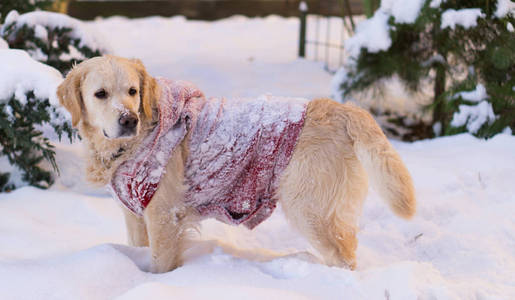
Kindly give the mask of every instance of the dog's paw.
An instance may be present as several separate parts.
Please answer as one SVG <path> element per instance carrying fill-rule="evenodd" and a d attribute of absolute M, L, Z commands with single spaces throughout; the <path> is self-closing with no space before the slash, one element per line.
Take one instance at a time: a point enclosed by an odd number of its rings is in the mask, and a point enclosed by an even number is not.
<path fill-rule="evenodd" d="M 350 260 L 338 259 L 333 259 L 327 260 L 326 258 L 326 263 L 328 266 L 335 267 L 344 268 L 353 271 L 355 270 L 357 265 L 355 259 Z"/>
<path fill-rule="evenodd" d="M 182 265 L 182 261 L 180 261 L 177 259 L 170 259 L 167 257 L 157 257 L 153 255 L 150 257 L 152 257 L 150 265 L 149 270 L 150 273 L 159 274 L 169 272 L 174 270 Z"/>

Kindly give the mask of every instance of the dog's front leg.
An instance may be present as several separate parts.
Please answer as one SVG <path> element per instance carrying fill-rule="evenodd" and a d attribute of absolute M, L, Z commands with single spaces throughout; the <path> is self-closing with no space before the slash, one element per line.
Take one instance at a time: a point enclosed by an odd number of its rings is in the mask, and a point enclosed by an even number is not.
<path fill-rule="evenodd" d="M 161 194 L 154 197 L 145 211 L 145 217 L 152 256 L 152 265 L 150 271 L 154 273 L 162 273 L 170 271 L 178 267 L 182 264 L 182 255 L 186 247 L 187 233 L 191 223 L 184 207 L 177 206 Z"/>
<path fill-rule="evenodd" d="M 131 246 L 142 247 L 149 246 L 148 236 L 145 223 L 143 218 L 136 215 L 129 210 L 124 206 L 122 206 L 122 210 L 124 214 L 125 218 L 128 241 L 128 244 Z"/>
<path fill-rule="evenodd" d="M 171 157 L 166 168 L 166 172 L 161 181 L 158 189 L 144 212 L 144 216 L 152 255 L 152 261 L 151 272 L 156 273 L 160 273 L 167 272 L 176 268 L 182 264 L 182 255 L 187 245 L 188 234 L 191 228 L 195 226 L 194 215 L 190 210 L 184 206 L 183 198 L 185 190 L 183 173 L 184 167 L 182 157 L 179 152 L 175 152 Z"/>

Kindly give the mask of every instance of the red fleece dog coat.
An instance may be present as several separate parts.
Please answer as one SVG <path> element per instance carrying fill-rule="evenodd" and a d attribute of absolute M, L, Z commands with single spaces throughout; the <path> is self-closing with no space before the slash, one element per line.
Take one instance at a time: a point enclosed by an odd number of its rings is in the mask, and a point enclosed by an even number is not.
<path fill-rule="evenodd" d="M 213 217 L 228 224 L 242 224 L 251 229 L 270 216 L 276 206 L 277 200 L 275 196 L 281 174 L 288 164 L 305 121 L 305 113 L 308 101 L 304 99 L 263 96 L 256 99 L 206 99 L 201 92 L 190 83 L 157 78 L 163 94 L 159 102 L 159 123 L 143 141 L 134 158 L 126 161 L 117 169 L 110 184 L 113 195 L 135 214 L 142 215 L 157 189 L 167 163 L 173 151 L 183 140 L 188 132 L 189 157 L 186 163 L 185 182 L 189 188 L 184 196 L 186 205 L 194 207 L 202 217 Z"/>

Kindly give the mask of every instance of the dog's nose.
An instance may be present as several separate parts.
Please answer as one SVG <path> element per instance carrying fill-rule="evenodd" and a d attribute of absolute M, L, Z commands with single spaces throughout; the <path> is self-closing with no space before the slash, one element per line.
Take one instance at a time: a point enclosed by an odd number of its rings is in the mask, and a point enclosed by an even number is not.
<path fill-rule="evenodd" d="M 133 113 L 126 113 L 121 116 L 119 120 L 119 124 L 123 127 L 122 128 L 129 130 L 133 129 L 137 126 L 138 122 L 138 120 L 137 116 Z"/>

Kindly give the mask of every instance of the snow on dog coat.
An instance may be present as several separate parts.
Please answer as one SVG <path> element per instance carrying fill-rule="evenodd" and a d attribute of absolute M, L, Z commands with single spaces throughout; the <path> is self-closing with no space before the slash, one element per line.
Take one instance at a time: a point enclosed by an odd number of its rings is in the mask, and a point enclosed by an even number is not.
<path fill-rule="evenodd" d="M 207 99 L 190 83 L 157 78 L 163 94 L 159 102 L 159 118 L 158 125 L 142 142 L 135 157 L 123 163 L 116 171 L 110 184 L 113 195 L 135 214 L 142 215 L 157 189 L 168 160 L 176 147 L 180 144 L 189 132 L 187 143 L 189 151 L 185 172 L 185 182 L 189 188 L 184 196 L 185 204 L 196 209 L 199 214 L 205 218 L 213 217 L 227 224 L 242 224 L 251 229 L 270 216 L 276 206 L 275 193 L 278 187 L 280 176 L 289 162 L 304 123 L 306 106 L 308 101 L 304 99 L 263 96 L 256 99 Z"/>

